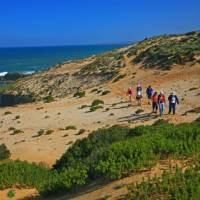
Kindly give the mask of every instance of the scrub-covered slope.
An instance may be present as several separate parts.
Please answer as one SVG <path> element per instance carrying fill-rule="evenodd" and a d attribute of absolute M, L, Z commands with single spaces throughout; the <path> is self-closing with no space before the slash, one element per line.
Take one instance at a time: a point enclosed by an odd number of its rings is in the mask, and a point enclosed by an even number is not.
<path fill-rule="evenodd" d="M 47 96 L 58 97 L 63 97 L 76 92 L 111 81 L 115 78 L 119 79 L 124 77 L 123 70 L 131 66 L 133 68 L 141 67 L 150 68 L 158 68 L 164 70 L 172 68 L 175 65 L 193 65 L 200 62 L 200 32 L 197 31 L 179 35 L 164 35 L 146 39 L 136 44 L 132 45 L 106 53 L 81 60 L 68 62 L 63 64 L 58 64 L 45 71 L 34 74 L 32 76 L 19 80 L 8 88 L 5 92 L 17 95 L 28 95 L 40 100 Z M 127 65 L 127 61 L 132 64 L 134 65 Z"/>

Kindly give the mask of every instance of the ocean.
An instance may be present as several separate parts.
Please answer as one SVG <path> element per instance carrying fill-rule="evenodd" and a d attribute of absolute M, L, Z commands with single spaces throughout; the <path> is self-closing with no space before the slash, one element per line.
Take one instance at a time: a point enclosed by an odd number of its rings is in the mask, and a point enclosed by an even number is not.
<path fill-rule="evenodd" d="M 95 55 L 118 48 L 122 47 L 123 45 L 118 44 L 114 45 L 95 45 L 73 46 L 62 46 L 40 47 L 22 47 L 4 48 L 0 48 L 0 77 L 8 73 L 16 73 L 14 72 L 23 73 L 32 73 L 36 71 L 40 71 L 45 69 L 55 64 L 60 63 L 71 60 L 80 59 L 85 58 L 89 56 Z"/>

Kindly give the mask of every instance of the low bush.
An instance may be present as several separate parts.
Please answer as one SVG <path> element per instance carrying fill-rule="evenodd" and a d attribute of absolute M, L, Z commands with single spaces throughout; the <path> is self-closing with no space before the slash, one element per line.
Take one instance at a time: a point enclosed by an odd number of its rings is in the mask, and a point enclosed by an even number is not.
<path fill-rule="evenodd" d="M 46 103 L 50 103 L 54 101 L 54 97 L 50 95 L 48 96 L 47 96 L 43 98 L 45 104 Z"/>
<path fill-rule="evenodd" d="M 12 112 L 8 111 L 7 111 L 3 114 L 6 115 L 12 114 Z"/>
<path fill-rule="evenodd" d="M 15 191 L 13 190 L 9 190 L 7 194 L 8 199 L 9 198 L 13 198 L 15 195 Z"/>
<path fill-rule="evenodd" d="M 103 109 L 103 106 L 99 105 L 95 106 L 93 106 L 90 108 L 90 112 L 93 112 L 99 109 Z"/>
<path fill-rule="evenodd" d="M 15 129 L 14 127 L 13 131 L 14 132 L 10 134 L 12 135 L 19 134 L 19 133 L 23 133 L 23 131 L 19 129 Z"/>
<path fill-rule="evenodd" d="M 162 199 L 172 199 L 176 200 L 187 199 L 191 199 L 198 200 L 200 196 L 200 190 L 199 185 L 200 179 L 200 175 L 199 171 L 200 167 L 196 167 L 187 169 L 184 173 L 180 168 L 176 168 L 175 172 L 172 171 L 163 173 L 162 177 L 160 178 L 153 178 L 152 180 L 144 181 L 141 183 L 133 186 L 129 186 L 128 188 L 129 190 L 129 194 L 128 194 L 126 199 L 130 200 L 134 200 L 155 199 L 161 200 Z"/>
<path fill-rule="evenodd" d="M 55 131 L 53 130 L 46 130 L 46 131 L 45 135 L 49 135 L 53 133 Z"/>
<path fill-rule="evenodd" d="M 33 137 L 38 137 L 42 136 L 45 132 L 43 129 L 40 129 L 37 133 L 37 134 L 31 137 L 35 138 Z"/>
<path fill-rule="evenodd" d="M 5 144 L 0 144 L 0 160 L 2 160 L 10 158 L 11 155 L 9 150 L 7 148 Z"/>
<path fill-rule="evenodd" d="M 97 99 L 93 101 L 91 105 L 91 107 L 97 106 L 101 104 L 104 104 L 104 101 Z"/>
<path fill-rule="evenodd" d="M 85 91 L 80 91 L 76 93 L 75 92 L 74 97 L 76 97 L 80 98 L 85 97 Z"/>
<path fill-rule="evenodd" d="M 76 130 L 77 129 L 76 126 L 72 125 L 68 125 L 70 126 L 66 126 L 65 129 L 66 130 Z"/>
<path fill-rule="evenodd" d="M 17 115 L 15 118 L 15 120 L 20 119 L 20 115 Z"/>
<path fill-rule="evenodd" d="M 102 96 L 106 95 L 112 92 L 108 91 L 110 90 L 106 90 L 102 92 Z"/>

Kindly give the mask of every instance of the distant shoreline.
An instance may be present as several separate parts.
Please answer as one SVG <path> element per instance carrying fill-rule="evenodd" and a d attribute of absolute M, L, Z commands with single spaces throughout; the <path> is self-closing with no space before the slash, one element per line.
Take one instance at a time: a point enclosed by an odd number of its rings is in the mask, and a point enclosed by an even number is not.
<path fill-rule="evenodd" d="M 91 45 L 77 46 L 79 45 L 73 46 L 60 46 L 38 47 L 20 47 L 4 48 L 0 48 L 0 77 L 7 73 L 29 73 L 35 71 L 42 71 L 47 69 L 52 66 L 60 63 L 64 63 L 70 60 L 77 60 L 86 58 L 91 56 L 96 55 L 116 49 L 123 47 L 125 45 L 119 44 L 113 45 Z"/>

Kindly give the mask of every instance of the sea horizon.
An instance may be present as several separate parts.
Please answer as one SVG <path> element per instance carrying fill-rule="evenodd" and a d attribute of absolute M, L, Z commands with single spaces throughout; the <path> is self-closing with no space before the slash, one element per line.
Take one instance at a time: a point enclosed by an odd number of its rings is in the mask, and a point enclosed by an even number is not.
<path fill-rule="evenodd" d="M 87 57 L 99 54 L 119 48 L 124 46 L 127 44 L 92 44 L 88 45 L 60 45 L 50 46 L 52 45 L 45 46 L 41 46 L 7 47 L 0 47 L 0 76 L 3 76 L 8 73 L 33 73 L 37 71 L 41 71 L 46 69 L 56 64 L 66 62 L 72 60 L 83 59 Z"/>

